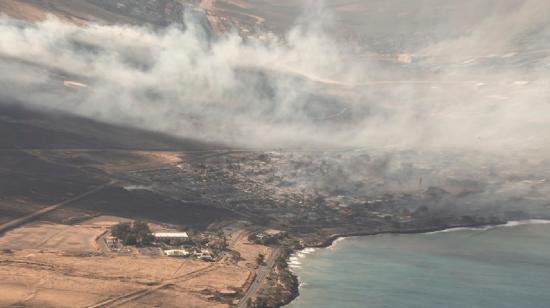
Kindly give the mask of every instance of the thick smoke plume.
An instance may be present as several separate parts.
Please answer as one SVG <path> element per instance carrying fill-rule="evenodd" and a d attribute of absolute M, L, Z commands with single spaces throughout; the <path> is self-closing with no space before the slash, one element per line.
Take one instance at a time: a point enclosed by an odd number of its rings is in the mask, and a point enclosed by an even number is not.
<path fill-rule="evenodd" d="M 446 148 L 495 152 L 540 153 L 550 150 L 550 99 L 549 86 L 550 52 L 548 44 L 550 3 L 543 1 L 527 1 L 495 11 L 463 33 L 434 41 L 427 41 L 404 55 L 374 55 L 367 46 L 345 44 L 323 31 L 318 14 L 300 19 L 300 24 L 282 37 L 265 34 L 262 40 L 244 40 L 234 33 L 213 41 L 203 29 L 188 21 L 186 31 L 174 26 L 163 30 L 129 26 L 92 24 L 85 26 L 72 25 L 52 18 L 34 25 L 5 17 L 0 18 L 0 91 L 4 101 L 16 101 L 33 107 L 61 110 L 113 123 L 142 127 L 175 135 L 250 147 L 363 147 L 381 149 L 423 149 Z"/>
<path fill-rule="evenodd" d="M 369 38 L 349 41 L 337 36 L 339 14 L 317 6 L 297 21 L 297 25 L 285 35 L 263 34 L 262 38 L 244 40 L 235 33 L 214 40 L 191 16 L 186 22 L 186 29 L 175 26 L 163 30 L 132 26 L 90 24 L 85 26 L 72 25 L 53 18 L 33 24 L 4 17 L 0 18 L 0 96 L 2 102 L 23 104 L 29 107 L 63 111 L 112 123 L 149 129 L 178 136 L 253 148 L 356 149 L 349 151 L 297 155 L 296 166 L 311 165 L 312 171 L 302 174 L 298 167 L 278 168 L 283 178 L 288 176 L 307 189 L 325 191 L 330 189 L 357 195 L 370 195 L 422 191 L 438 196 L 437 203 L 447 210 L 463 208 L 530 209 L 536 214 L 547 213 L 549 200 L 550 148 L 550 2 L 543 0 L 460 1 L 449 6 L 464 13 L 450 16 L 448 24 L 438 18 L 433 30 L 417 20 L 431 24 L 430 13 L 444 1 L 424 0 L 416 2 L 389 0 L 381 3 L 380 15 L 369 15 L 379 35 L 369 34 L 369 28 L 358 31 Z M 475 15 L 482 9 L 486 14 L 475 20 L 461 16 Z M 327 24 L 327 15 L 335 18 Z M 322 162 L 320 168 L 311 162 Z M 442 187 L 442 191 L 428 187 Z"/>

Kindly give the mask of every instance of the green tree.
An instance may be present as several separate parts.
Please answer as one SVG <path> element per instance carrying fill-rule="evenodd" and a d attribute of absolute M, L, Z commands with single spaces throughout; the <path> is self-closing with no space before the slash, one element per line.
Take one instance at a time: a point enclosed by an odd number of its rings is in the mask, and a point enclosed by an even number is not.
<path fill-rule="evenodd" d="M 153 242 L 154 238 L 149 228 L 147 223 L 140 221 L 135 221 L 132 227 L 132 233 L 134 234 L 135 238 L 136 245 L 140 246 L 144 246 L 149 245 Z"/>
<path fill-rule="evenodd" d="M 126 245 L 133 245 L 144 246 L 149 245 L 153 242 L 154 238 L 146 222 L 136 221 L 132 224 L 128 223 L 121 223 L 116 225 L 112 227 L 111 231 L 112 235 L 116 237 L 122 241 Z"/>
<path fill-rule="evenodd" d="M 257 297 L 254 302 L 252 307 L 257 308 L 263 308 L 268 307 L 268 302 L 266 298 L 264 297 Z"/>
<path fill-rule="evenodd" d="M 112 235 L 123 241 L 125 241 L 125 240 L 130 232 L 131 232 L 131 227 L 130 223 L 120 223 L 116 225 L 114 225 L 111 229 L 111 231 Z"/>

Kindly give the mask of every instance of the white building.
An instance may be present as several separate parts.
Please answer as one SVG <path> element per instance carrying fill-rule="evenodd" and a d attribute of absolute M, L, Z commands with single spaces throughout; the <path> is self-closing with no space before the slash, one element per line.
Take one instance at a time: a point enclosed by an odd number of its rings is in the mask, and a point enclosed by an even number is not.
<path fill-rule="evenodd" d="M 195 252 L 195 256 L 199 259 L 207 261 L 212 261 L 213 259 L 212 255 L 210 251 L 205 249 L 202 249 L 202 250 L 196 253 Z"/>
<path fill-rule="evenodd" d="M 173 250 L 164 250 L 165 255 L 175 257 L 186 257 L 190 255 L 190 254 L 187 250 L 181 249 L 175 249 Z"/>
<path fill-rule="evenodd" d="M 157 242 L 164 242 L 170 244 L 175 245 L 187 242 L 189 241 L 189 237 L 187 233 L 185 232 L 159 232 L 155 233 L 152 233 L 152 234 Z"/>

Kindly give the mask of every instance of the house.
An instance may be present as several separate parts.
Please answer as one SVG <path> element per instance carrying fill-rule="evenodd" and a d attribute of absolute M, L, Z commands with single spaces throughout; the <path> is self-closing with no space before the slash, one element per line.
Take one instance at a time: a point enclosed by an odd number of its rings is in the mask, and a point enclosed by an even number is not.
<path fill-rule="evenodd" d="M 195 256 L 199 259 L 206 261 L 213 261 L 213 258 L 211 252 L 205 249 L 203 249 L 200 251 L 195 253 Z"/>
<path fill-rule="evenodd" d="M 190 255 L 190 254 L 187 250 L 181 249 L 175 249 L 171 250 L 165 250 L 163 251 L 165 255 L 173 257 L 186 257 Z"/>

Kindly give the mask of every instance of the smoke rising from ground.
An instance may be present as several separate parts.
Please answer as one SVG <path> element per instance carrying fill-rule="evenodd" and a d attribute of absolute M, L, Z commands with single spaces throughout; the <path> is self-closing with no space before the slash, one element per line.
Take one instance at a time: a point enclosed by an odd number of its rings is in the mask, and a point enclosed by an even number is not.
<path fill-rule="evenodd" d="M 296 155 L 293 163 L 278 168 L 279 176 L 303 187 L 307 191 L 329 191 L 356 196 L 374 196 L 387 193 L 423 192 L 432 206 L 450 210 L 483 208 L 532 210 L 535 214 L 547 212 L 550 198 L 548 153 L 550 148 L 550 3 L 546 1 L 499 1 L 482 19 L 464 24 L 458 32 L 455 24 L 436 23 L 437 36 L 423 35 L 414 29 L 414 17 L 407 28 L 402 19 L 433 7 L 438 1 L 421 1 L 419 5 L 396 1 L 384 1 L 385 11 L 408 13 L 399 17 L 400 31 L 385 45 L 372 40 L 348 42 L 334 35 L 339 13 L 317 6 L 299 19 L 296 26 L 280 38 L 265 32 L 263 39 L 245 41 L 235 34 L 213 40 L 201 26 L 193 24 L 194 16 L 187 20 L 186 31 L 176 26 L 162 30 L 131 26 L 92 24 L 82 27 L 51 18 L 43 22 L 31 24 L 4 17 L 0 18 L 0 95 L 3 102 L 18 103 L 29 107 L 58 110 L 108 122 L 159 131 L 178 136 L 254 148 L 362 148 L 366 150 Z M 386 24 L 376 21 L 386 36 L 391 34 L 394 15 L 388 15 Z M 470 11 L 482 3 L 471 0 L 467 6 Z"/>
<path fill-rule="evenodd" d="M 527 1 L 511 8 L 498 10 L 460 36 L 427 43 L 403 56 L 367 53 L 369 46 L 348 46 L 323 31 L 318 10 L 301 19 L 299 24 L 281 39 L 266 33 L 264 39 L 243 41 L 236 33 L 217 40 L 209 39 L 204 30 L 188 21 L 186 31 L 175 26 L 161 31 L 138 27 L 90 24 L 84 27 L 68 24 L 52 18 L 34 25 L 4 17 L 0 18 L 0 92 L 4 101 L 16 101 L 29 106 L 61 110 L 109 122 L 145 128 L 179 136 L 249 147 L 364 147 L 380 149 L 422 149 L 445 148 L 502 152 L 531 153 L 539 155 L 550 149 L 550 86 L 549 3 L 542 1 Z"/>

